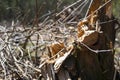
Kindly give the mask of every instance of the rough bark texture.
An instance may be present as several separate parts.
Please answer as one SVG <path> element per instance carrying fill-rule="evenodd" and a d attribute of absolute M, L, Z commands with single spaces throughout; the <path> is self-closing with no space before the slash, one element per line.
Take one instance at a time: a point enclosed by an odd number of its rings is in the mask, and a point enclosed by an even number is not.
<path fill-rule="evenodd" d="M 81 77 L 81 80 L 113 80 L 114 72 L 114 52 L 110 51 L 112 52 L 105 52 L 97 53 L 97 54 L 93 52 L 92 52 L 86 48 L 85 47 L 81 47 L 81 45 L 78 45 L 82 48 L 76 50 L 78 63 L 79 65 Z M 110 22 L 108 22 L 105 21 L 113 20 L 113 17 L 111 13 L 111 2 L 109 3 L 104 7 L 99 10 L 97 14 L 93 14 L 93 12 L 99 8 L 101 4 L 103 4 L 109 0 L 102 1 L 100 0 L 93 0 L 93 4 L 92 4 L 88 15 L 91 14 L 93 15 L 88 19 L 91 20 L 87 23 L 90 24 L 94 22 L 96 22 L 96 19 L 90 19 L 95 15 L 97 15 L 97 21 L 98 20 L 101 22 L 105 22 L 107 23 L 104 23 L 100 25 L 98 26 L 100 26 L 102 31 L 103 31 L 103 33 L 99 33 L 98 41 L 95 44 L 88 46 L 95 50 L 104 50 L 113 49 L 114 42 L 115 38 L 115 23 L 114 21 Z M 92 20 L 94 21 L 91 21 Z"/>
<path fill-rule="evenodd" d="M 94 52 L 89 51 L 85 48 L 81 49 L 83 50 L 79 50 L 78 48 L 77 52 L 78 56 L 77 54 L 78 58 L 78 62 L 80 70 L 80 72 L 81 80 L 104 80 L 102 73 L 102 70 L 101 70 L 98 58 L 97 54 L 92 53 Z"/>

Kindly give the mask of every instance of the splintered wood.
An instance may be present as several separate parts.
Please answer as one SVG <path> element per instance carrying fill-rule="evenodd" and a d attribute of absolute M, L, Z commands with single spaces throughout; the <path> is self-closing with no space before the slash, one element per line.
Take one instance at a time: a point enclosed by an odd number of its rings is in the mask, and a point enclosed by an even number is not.
<path fill-rule="evenodd" d="M 89 23 L 85 20 L 84 22 L 84 20 L 78 23 L 78 41 L 79 41 L 85 44 L 90 46 L 91 45 L 95 44 L 97 42 L 98 38 L 98 32 L 95 30 L 90 30 L 88 24 Z"/>
<path fill-rule="evenodd" d="M 72 45 L 70 47 L 65 45 L 64 42 L 58 42 L 54 43 L 49 46 L 49 50 L 50 60 L 54 60 L 53 64 L 52 62 L 53 68 L 53 73 L 56 74 L 57 78 L 54 80 L 76 80 L 81 78 L 81 80 L 112 80 L 114 70 L 113 59 L 113 52 L 109 51 L 110 52 L 98 52 L 97 56 L 94 51 L 96 50 L 109 49 L 110 49 L 110 46 L 108 46 L 110 42 L 110 40 L 108 40 L 106 35 L 109 35 L 104 33 L 105 32 L 105 28 L 103 32 L 102 28 L 104 24 L 102 25 L 99 24 L 99 20 L 100 22 L 104 17 L 101 12 L 102 11 L 110 18 L 111 15 L 106 12 L 106 10 L 109 10 L 111 13 L 110 9 L 111 7 L 111 3 L 107 3 L 108 0 L 103 1 L 99 0 L 93 0 L 91 6 L 87 15 L 88 17 L 80 21 L 77 26 L 78 27 L 77 34 L 77 39 L 74 39 L 74 41 Z M 105 3 L 104 4 L 108 5 L 104 7 L 101 9 L 101 4 Z M 106 26 L 108 26 L 109 23 L 106 23 Z M 108 75 L 110 75 L 111 78 L 110 79 Z M 108 33 L 110 33 L 112 32 L 109 32 L 107 29 Z M 104 57 L 107 56 L 107 59 Z M 109 27 L 111 28 L 110 24 Z M 69 57 L 73 56 L 72 57 L 72 58 Z M 111 71 L 111 72 L 109 71 L 110 69 Z M 101 10 L 97 10 L 98 9 L 99 9 Z M 83 44 L 78 44 L 81 43 Z M 109 64 L 111 63 L 112 65 Z M 46 66 L 48 66 L 47 64 Z M 67 64 L 67 68 L 66 66 Z M 51 78 L 50 80 L 52 80 Z M 106 18 L 105 19 L 106 21 Z M 103 53 L 105 54 L 102 54 Z"/>
<path fill-rule="evenodd" d="M 61 52 L 57 55 L 56 54 L 61 50 L 65 49 L 65 47 L 64 43 L 57 42 L 53 43 L 53 44 L 49 46 L 50 51 L 51 55 L 50 53 L 51 57 L 55 55 L 56 55 L 56 58 L 58 56 L 59 57 L 65 55 L 63 54 L 65 53 Z"/>

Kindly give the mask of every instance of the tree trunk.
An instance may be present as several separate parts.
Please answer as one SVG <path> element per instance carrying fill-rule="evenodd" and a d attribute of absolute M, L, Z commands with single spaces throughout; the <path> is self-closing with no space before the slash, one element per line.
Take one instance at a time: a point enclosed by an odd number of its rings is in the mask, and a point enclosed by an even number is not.
<path fill-rule="evenodd" d="M 76 50 L 77 56 L 77 60 L 80 71 L 81 80 L 113 80 L 115 68 L 114 70 L 114 51 L 108 51 L 96 53 L 94 52 L 82 45 L 77 43 L 78 46 L 82 48 L 81 49 L 77 48 Z M 91 14 L 93 15 L 89 17 L 88 22 L 89 25 L 94 24 L 96 24 L 92 22 L 96 22 L 98 20 L 101 21 L 97 24 L 101 27 L 101 31 L 103 31 L 103 33 L 99 33 L 97 41 L 95 44 L 87 46 L 94 50 L 108 50 L 113 49 L 114 45 L 115 37 L 115 23 L 113 20 L 112 22 L 113 18 L 113 17 L 111 13 L 111 2 L 110 2 L 105 6 L 95 13 L 93 12 L 96 10 L 100 7 L 100 5 L 105 3 L 109 0 L 100 1 L 102 0 L 93 0 L 93 4 L 92 4 L 89 12 L 88 15 L 92 15 Z M 94 15 L 97 15 L 97 20 L 93 18 Z M 101 23 L 104 22 L 106 23 Z M 92 20 L 94 21 L 91 21 Z"/>

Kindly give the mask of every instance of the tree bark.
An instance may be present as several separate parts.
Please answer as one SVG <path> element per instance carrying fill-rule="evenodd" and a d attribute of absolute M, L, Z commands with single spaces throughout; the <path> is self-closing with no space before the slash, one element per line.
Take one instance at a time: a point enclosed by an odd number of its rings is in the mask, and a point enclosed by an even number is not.
<path fill-rule="evenodd" d="M 95 53 L 80 44 L 77 43 L 78 46 L 82 48 L 81 49 L 77 48 L 76 50 L 77 56 L 77 60 L 80 71 L 81 80 L 113 80 L 115 68 L 114 70 L 114 51 L 110 51 Z M 88 15 L 92 14 L 92 16 L 90 17 L 89 18 L 88 24 L 92 25 L 91 24 L 91 18 L 93 18 L 94 15 L 97 15 L 97 20 L 101 21 L 98 23 L 106 22 L 102 24 L 99 24 L 100 28 L 101 26 L 101 31 L 103 31 L 103 33 L 99 33 L 97 42 L 94 44 L 87 47 L 89 47 L 93 49 L 94 50 L 106 50 L 113 49 L 115 40 L 115 23 L 113 19 L 114 19 L 111 12 L 111 2 L 110 2 L 105 6 L 104 6 L 96 13 L 93 12 L 99 8 L 101 4 L 105 4 L 108 0 L 100 1 L 102 0 L 93 0 L 93 4 L 92 4 Z M 96 22 L 96 18 L 95 21 L 93 22 Z"/>

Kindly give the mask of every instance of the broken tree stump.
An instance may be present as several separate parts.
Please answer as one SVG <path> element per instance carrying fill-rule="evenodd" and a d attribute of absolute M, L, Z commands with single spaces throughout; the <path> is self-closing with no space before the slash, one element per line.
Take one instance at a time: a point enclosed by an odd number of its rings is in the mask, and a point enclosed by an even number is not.
<path fill-rule="evenodd" d="M 93 0 L 93 1 L 89 10 L 87 17 L 83 20 L 78 23 L 78 32 L 77 36 L 78 36 L 77 40 L 75 40 L 73 44 L 69 49 L 69 47 L 64 45 L 64 42 L 60 43 L 56 43 L 50 46 L 49 47 L 50 58 L 49 59 L 50 65 L 54 65 L 51 67 L 50 67 L 53 72 L 54 72 L 56 77 L 55 78 L 59 80 L 76 80 L 79 78 L 82 80 L 113 80 L 114 76 L 115 69 L 114 66 L 114 50 L 115 30 L 115 24 L 111 11 L 111 1 L 107 0 Z M 52 76 L 51 72 L 52 71 L 48 70 L 49 78 Z"/>
<path fill-rule="evenodd" d="M 111 20 L 113 20 L 113 18 L 110 10 L 111 6 L 111 2 L 110 2 L 107 0 L 104 1 L 104 0 L 100 2 L 100 0 L 93 0 L 93 4 L 91 6 L 89 10 L 90 10 L 88 14 L 89 15 L 90 15 L 86 21 L 83 21 L 79 22 L 78 27 L 78 39 L 83 37 L 84 35 L 84 39 L 79 42 L 83 44 L 78 44 L 77 42 L 77 46 L 81 47 L 79 48 L 81 49 L 77 48 L 76 50 L 78 63 L 79 65 L 81 77 L 81 80 L 113 80 L 115 68 L 114 70 L 114 52 L 112 50 L 114 46 L 115 34 L 115 25 L 114 21 L 108 22 Z M 86 36 L 86 32 L 93 30 L 97 30 L 96 27 L 100 27 L 101 29 L 102 30 L 98 31 L 98 36 L 96 37 L 94 33 L 93 38 L 91 35 L 93 34 L 88 34 L 88 32 Z M 96 10 L 100 7 L 101 7 L 101 4 L 107 4 L 104 6 L 97 11 Z M 98 50 L 98 51 L 96 54 L 95 51 Z M 103 50 L 101 51 L 99 53 L 99 50 Z M 96 16 L 98 17 L 93 17 Z M 104 22 L 106 23 L 101 23 Z M 108 9 L 109 11 L 107 11 Z M 109 12 L 109 14 L 107 13 Z M 97 22 L 98 20 L 98 24 Z M 99 2 L 101 3 L 98 3 Z M 88 37 L 90 38 L 87 38 Z M 92 41 L 94 42 L 91 42 Z M 87 44 L 88 43 L 90 44 Z"/>

